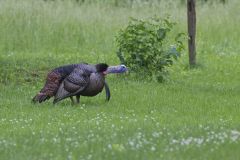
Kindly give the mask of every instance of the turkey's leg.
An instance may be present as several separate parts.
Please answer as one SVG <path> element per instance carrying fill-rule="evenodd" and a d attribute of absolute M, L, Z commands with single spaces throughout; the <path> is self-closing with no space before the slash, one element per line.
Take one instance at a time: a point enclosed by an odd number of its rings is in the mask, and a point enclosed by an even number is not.
<path fill-rule="evenodd" d="M 72 104 L 73 106 L 74 104 L 74 100 L 72 96 L 70 96 L 70 97 Z"/>
<path fill-rule="evenodd" d="M 77 104 L 81 103 L 80 102 L 80 95 L 76 95 Z"/>

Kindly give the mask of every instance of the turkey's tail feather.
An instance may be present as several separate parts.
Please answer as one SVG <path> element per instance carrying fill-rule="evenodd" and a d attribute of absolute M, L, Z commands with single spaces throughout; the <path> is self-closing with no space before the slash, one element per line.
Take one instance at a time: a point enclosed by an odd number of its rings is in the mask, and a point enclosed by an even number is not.
<path fill-rule="evenodd" d="M 40 103 L 44 101 L 49 99 L 51 97 L 45 94 L 40 92 L 40 93 L 37 94 L 32 100 L 33 103 L 39 102 Z"/>
<path fill-rule="evenodd" d="M 41 90 L 32 100 L 33 104 L 34 103 L 40 102 L 38 103 L 44 102 L 44 101 L 49 99 L 53 96 L 54 96 L 57 91 L 61 81 L 61 75 L 58 73 L 54 72 L 50 72 L 47 76 L 46 82 L 44 86 Z"/>

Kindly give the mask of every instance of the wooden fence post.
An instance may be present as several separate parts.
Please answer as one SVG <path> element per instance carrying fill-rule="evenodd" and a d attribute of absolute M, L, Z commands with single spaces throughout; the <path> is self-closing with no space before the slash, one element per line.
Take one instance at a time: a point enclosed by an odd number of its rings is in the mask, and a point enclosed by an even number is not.
<path fill-rule="evenodd" d="M 195 0 L 187 0 L 187 9 L 188 25 L 188 41 L 189 57 L 189 61 L 190 67 L 192 67 L 196 65 L 196 50 L 195 43 L 196 27 L 196 17 L 195 4 Z"/>

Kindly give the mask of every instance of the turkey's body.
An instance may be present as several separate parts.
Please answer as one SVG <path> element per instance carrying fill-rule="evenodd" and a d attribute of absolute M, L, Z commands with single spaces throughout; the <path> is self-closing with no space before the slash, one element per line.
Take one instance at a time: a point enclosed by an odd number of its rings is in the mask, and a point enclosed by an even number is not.
<path fill-rule="evenodd" d="M 104 75 L 101 73 L 92 73 L 90 76 L 89 85 L 80 93 L 78 93 L 78 95 L 85 96 L 95 96 L 102 91 L 104 87 L 105 79 Z"/>
<path fill-rule="evenodd" d="M 73 71 L 69 76 L 67 76 L 61 84 L 54 98 L 54 102 L 52 103 L 56 103 L 68 97 L 77 96 L 95 96 L 102 91 L 105 85 L 105 77 L 103 73 L 105 71 L 106 71 L 108 66 L 106 65 L 101 69 L 99 70 L 90 66 L 83 65 L 85 66 L 76 67 Z"/>

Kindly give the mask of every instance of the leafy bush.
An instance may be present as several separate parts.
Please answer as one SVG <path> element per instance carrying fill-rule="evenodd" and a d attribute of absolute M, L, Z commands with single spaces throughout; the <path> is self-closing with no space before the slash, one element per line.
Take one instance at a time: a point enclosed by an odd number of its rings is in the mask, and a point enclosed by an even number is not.
<path fill-rule="evenodd" d="M 173 59 L 177 59 L 184 48 L 182 40 L 184 33 L 177 33 L 172 41 L 169 32 L 172 30 L 175 23 L 170 21 L 169 18 L 162 19 L 155 17 L 147 20 L 140 20 L 132 18 L 126 28 L 121 30 L 120 31 L 116 39 L 118 47 L 117 55 L 122 63 L 127 65 L 130 69 L 130 70 L 136 72 L 138 76 L 147 77 L 151 79 L 157 80 L 158 82 L 162 82 L 167 72 L 166 67 L 173 65 Z"/>

